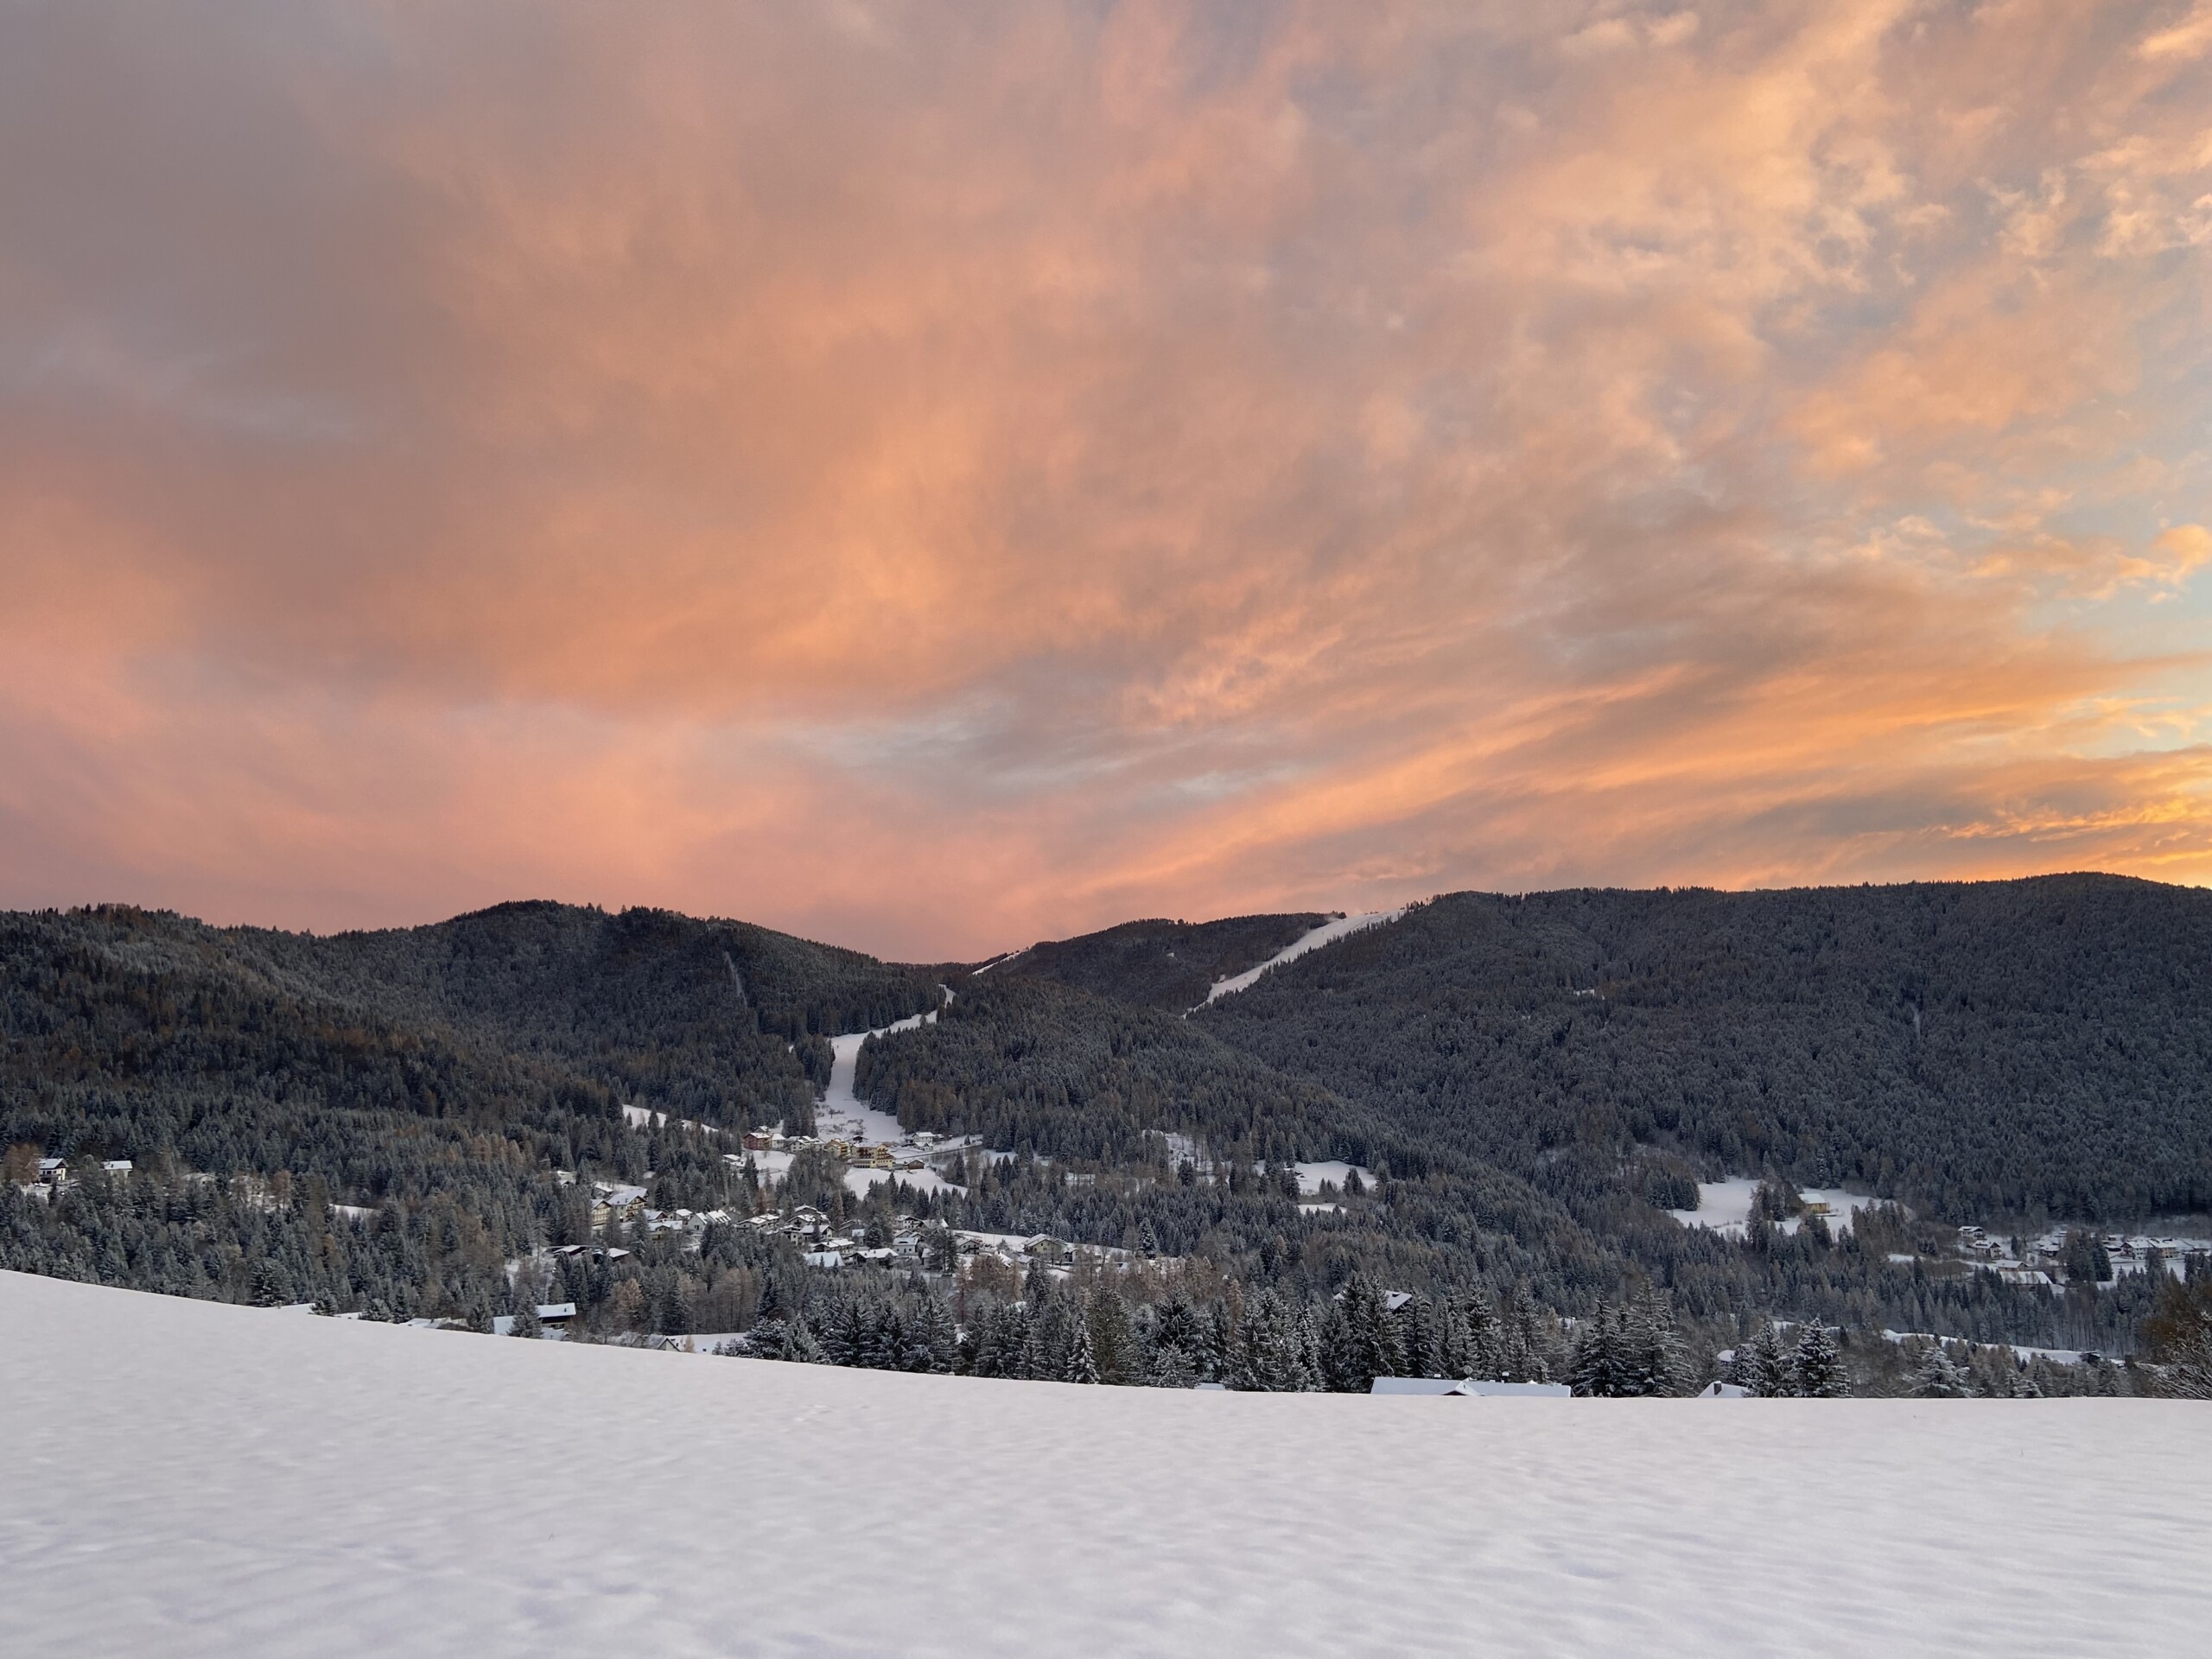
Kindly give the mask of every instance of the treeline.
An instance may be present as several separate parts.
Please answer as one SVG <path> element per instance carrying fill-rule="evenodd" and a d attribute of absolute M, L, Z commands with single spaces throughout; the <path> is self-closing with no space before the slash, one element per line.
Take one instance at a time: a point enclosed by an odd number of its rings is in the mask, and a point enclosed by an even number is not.
<path fill-rule="evenodd" d="M 276 1306 L 303 1302 L 389 1319 L 448 1318 L 488 1331 L 493 1314 L 513 1311 L 505 1262 L 543 1236 L 553 1198 L 550 1179 L 435 1193 L 412 1203 L 395 1202 L 358 1221 L 334 1211 L 318 1177 L 298 1183 L 169 1179 L 143 1173 L 116 1180 L 94 1173 L 48 1200 L 34 1198 L 12 1184 L 0 1186 L 0 1268 L 198 1298 Z"/>

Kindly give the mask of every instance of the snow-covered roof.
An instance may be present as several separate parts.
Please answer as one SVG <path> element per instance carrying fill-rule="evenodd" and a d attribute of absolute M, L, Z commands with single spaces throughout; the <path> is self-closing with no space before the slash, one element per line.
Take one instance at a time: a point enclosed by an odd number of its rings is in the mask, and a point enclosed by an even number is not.
<path fill-rule="evenodd" d="M 1379 1376 L 1372 1380 L 1370 1389 L 1371 1395 L 1458 1395 L 1466 1392 L 1465 1385 L 1460 1380 L 1446 1379 Z"/>

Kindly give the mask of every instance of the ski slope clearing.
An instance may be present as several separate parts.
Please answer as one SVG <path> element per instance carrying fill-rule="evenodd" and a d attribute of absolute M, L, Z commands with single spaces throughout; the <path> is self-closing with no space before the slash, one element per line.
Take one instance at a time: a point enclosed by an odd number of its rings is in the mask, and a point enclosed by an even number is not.
<path fill-rule="evenodd" d="M 833 1055 L 832 1072 L 817 1114 L 817 1127 L 823 1135 L 840 1135 L 859 1144 L 897 1144 L 906 1134 L 895 1116 L 861 1102 L 855 1091 L 858 1052 L 868 1038 L 916 1029 L 937 1020 L 935 1011 L 914 1016 L 874 1030 L 837 1035 L 830 1039 Z"/>
<path fill-rule="evenodd" d="M 896 1116 L 859 1100 L 855 1090 L 859 1051 L 867 1039 L 915 1029 L 937 1020 L 936 1010 L 873 1030 L 830 1038 L 833 1058 L 832 1072 L 816 1116 L 819 1134 L 845 1139 L 858 1146 L 898 1146 L 907 1138 Z M 963 1192 L 967 1190 L 931 1168 L 892 1172 L 855 1167 L 846 1172 L 846 1190 L 861 1198 L 877 1183 L 900 1179 L 918 1191 L 949 1191 Z M 950 1153 L 972 1143 L 972 1138 L 953 1138 L 941 1141 L 938 1150 Z"/>
<path fill-rule="evenodd" d="M 897 1375 L 408 1330 L 1 1274 L 0 1556 L 10 1625 L 47 1651 L 168 1655 L 916 1655 L 1769 1654 L 2201 1652 L 2212 1602 L 2204 1562 L 2212 1409 L 2168 1402 L 1549 1402 L 1164 1392 Z"/>
<path fill-rule="evenodd" d="M 1207 991 L 1207 1003 L 1249 988 L 1268 972 L 1318 948 L 1367 928 L 1395 921 L 1405 914 L 1404 908 L 1342 917 L 1318 926 L 1255 967 L 1217 982 Z"/>

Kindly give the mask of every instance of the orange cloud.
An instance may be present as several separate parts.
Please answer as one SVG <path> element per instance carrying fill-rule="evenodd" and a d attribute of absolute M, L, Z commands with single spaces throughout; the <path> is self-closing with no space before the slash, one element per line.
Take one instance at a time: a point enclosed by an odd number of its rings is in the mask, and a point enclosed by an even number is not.
<path fill-rule="evenodd" d="M 1989 874 L 2079 864 L 2203 878 L 2205 499 L 2207 56 L 2171 6 L 1754 4 L 1421 9 L 1174 3 L 739 9 L 677 1 L 622 16 L 564 3 L 437 11 L 334 1 L 287 9 L 48 7 L 0 22 L 0 902 L 128 899 L 319 927 L 411 919 L 524 893 L 741 914 L 912 957 L 975 953 L 1135 913 L 1395 901 L 1452 886 Z"/>

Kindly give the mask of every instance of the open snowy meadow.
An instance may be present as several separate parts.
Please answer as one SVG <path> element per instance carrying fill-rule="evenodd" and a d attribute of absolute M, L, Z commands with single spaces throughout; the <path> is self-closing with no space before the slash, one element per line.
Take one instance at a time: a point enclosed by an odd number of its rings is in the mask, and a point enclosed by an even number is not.
<path fill-rule="evenodd" d="M 434 1332 L 191 1301 L 0 1273 L 0 1554 L 9 1651 L 135 1655 L 997 1655 L 2203 1653 L 2212 1637 L 2212 1409 L 2166 1402 L 1554 1402 L 1179 1393 L 889 1374 Z"/>

